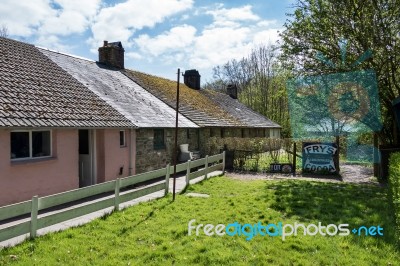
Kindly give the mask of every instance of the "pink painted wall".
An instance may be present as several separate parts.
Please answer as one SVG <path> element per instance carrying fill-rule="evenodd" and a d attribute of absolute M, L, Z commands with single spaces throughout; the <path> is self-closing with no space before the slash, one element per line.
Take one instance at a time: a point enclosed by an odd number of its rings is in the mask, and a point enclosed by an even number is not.
<path fill-rule="evenodd" d="M 78 129 L 52 129 L 52 138 L 53 158 L 48 159 L 30 160 L 15 162 L 10 160 L 10 130 L 0 129 L 0 206 L 31 199 L 33 195 L 43 196 L 74 189 L 79 187 L 78 164 Z"/>
<path fill-rule="evenodd" d="M 135 172 L 135 161 L 136 149 L 135 145 L 136 143 L 135 138 L 136 140 L 135 130 L 133 130 L 131 135 L 130 130 L 126 129 L 125 131 L 126 141 L 126 147 L 120 147 L 119 138 L 119 129 L 105 129 L 103 130 L 97 130 L 96 134 L 97 150 L 97 169 L 98 183 L 106 181 L 113 180 L 119 177 L 125 177 L 129 175 L 129 149 L 132 148 L 131 156 L 132 164 L 131 162 L 132 172 L 132 176 Z M 120 167 L 123 167 L 122 175 L 119 175 Z M 132 143 L 133 147 L 130 147 L 130 143 Z"/>

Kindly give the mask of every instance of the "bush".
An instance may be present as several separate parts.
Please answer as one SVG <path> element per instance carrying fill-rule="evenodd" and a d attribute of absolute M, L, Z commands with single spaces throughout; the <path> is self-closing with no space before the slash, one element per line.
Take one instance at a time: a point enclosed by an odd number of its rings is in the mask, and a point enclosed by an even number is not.
<path fill-rule="evenodd" d="M 397 234 L 396 239 L 399 240 L 400 238 L 400 154 L 398 151 L 397 153 L 393 153 L 390 157 L 389 162 L 389 194 L 388 192 L 390 202 L 393 206 L 396 222 L 397 228 L 396 232 Z"/>
<path fill-rule="evenodd" d="M 251 138 L 228 137 L 224 138 L 210 137 L 206 145 L 206 153 L 210 155 L 218 153 L 225 148 L 229 150 L 234 150 L 251 151 L 255 153 L 272 152 L 281 149 L 291 144 L 289 139 L 262 138 L 261 137 Z"/>

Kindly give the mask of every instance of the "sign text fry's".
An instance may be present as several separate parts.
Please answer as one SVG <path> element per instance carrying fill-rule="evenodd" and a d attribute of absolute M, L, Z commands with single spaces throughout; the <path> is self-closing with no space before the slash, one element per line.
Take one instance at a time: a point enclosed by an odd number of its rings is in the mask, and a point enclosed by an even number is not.
<path fill-rule="evenodd" d="M 303 171 L 308 172 L 336 173 L 337 171 L 334 161 L 335 156 L 337 156 L 337 145 L 334 143 L 311 143 L 303 142 Z"/>

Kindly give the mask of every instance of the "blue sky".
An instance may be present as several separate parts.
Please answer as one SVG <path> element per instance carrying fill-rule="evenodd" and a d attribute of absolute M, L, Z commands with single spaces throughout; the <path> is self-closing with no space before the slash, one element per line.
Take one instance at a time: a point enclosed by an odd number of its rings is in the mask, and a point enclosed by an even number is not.
<path fill-rule="evenodd" d="M 239 59 L 248 54 L 252 48 L 261 43 L 274 43 L 279 38 L 277 32 L 282 29 L 286 18 L 285 13 L 290 13 L 294 0 L 273 1 L 269 0 L 235 1 L 182 0 L 20 0 L 2 0 L 0 7 L 0 25 L 5 25 L 8 29 L 10 38 L 28 42 L 43 47 L 95 60 L 98 59 L 97 50 L 104 40 L 112 41 L 121 41 L 125 49 L 125 67 L 175 80 L 178 66 L 183 71 L 189 69 L 199 69 L 203 82 L 212 80 L 212 68 L 217 65 L 221 65 L 231 59 Z"/>

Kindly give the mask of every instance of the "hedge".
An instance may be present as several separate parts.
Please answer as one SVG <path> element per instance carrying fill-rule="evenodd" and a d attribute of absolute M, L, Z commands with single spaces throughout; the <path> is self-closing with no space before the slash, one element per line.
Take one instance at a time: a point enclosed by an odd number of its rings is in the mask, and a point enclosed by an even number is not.
<path fill-rule="evenodd" d="M 397 235 L 396 238 L 399 239 L 400 237 L 400 153 L 398 152 L 399 153 L 395 153 L 391 154 L 389 161 L 389 194 L 388 192 L 390 202 L 394 205 L 393 206 L 396 222 L 397 228 L 396 233 L 397 231 Z"/>

